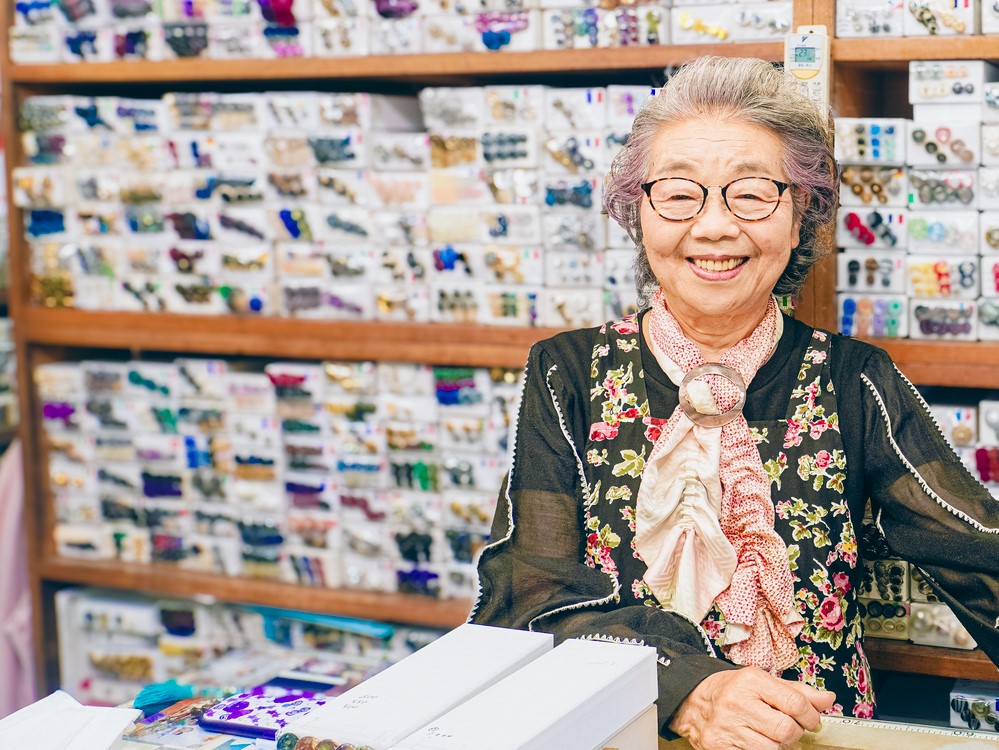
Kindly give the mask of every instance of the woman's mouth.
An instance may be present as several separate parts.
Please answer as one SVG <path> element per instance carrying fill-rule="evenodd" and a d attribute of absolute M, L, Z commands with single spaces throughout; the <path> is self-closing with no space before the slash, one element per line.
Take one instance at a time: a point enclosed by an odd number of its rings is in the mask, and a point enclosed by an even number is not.
<path fill-rule="evenodd" d="M 732 271 L 748 261 L 748 257 L 736 257 L 719 260 L 713 259 L 689 258 L 688 260 L 696 269 L 713 274 Z"/>

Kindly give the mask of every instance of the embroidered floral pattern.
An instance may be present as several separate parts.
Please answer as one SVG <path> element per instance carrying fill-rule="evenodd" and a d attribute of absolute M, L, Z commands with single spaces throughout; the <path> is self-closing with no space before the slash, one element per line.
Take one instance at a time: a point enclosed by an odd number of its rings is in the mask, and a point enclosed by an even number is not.
<path fill-rule="evenodd" d="M 816 335 L 803 361 L 799 379 L 803 384 L 795 387 L 783 446 L 769 446 L 763 441 L 758 442 L 768 477 L 782 498 L 775 505 L 776 528 L 788 541 L 788 557 L 795 584 L 795 603 L 805 622 L 798 640 L 799 660 L 782 676 L 836 692 L 839 700 L 828 713 L 872 717 L 875 702 L 861 643 L 862 623 L 851 576 L 858 563 L 856 538 L 847 503 L 843 496 L 846 460 L 838 434 L 838 418 L 832 406 L 835 396 L 828 374 L 826 347 L 815 346 L 826 339 Z M 718 610 L 714 607 L 702 624 L 707 632 L 725 632 Z M 794 473 L 784 474 L 790 462 L 797 467 Z"/>
<path fill-rule="evenodd" d="M 586 522 L 587 536 L 586 553 L 587 557 L 586 562 L 591 567 L 599 567 L 601 571 L 616 577 L 617 573 L 617 567 L 611 555 L 611 551 L 620 545 L 620 537 L 612 531 L 609 525 L 601 526 L 599 518 L 595 516 L 589 516 Z"/>
<path fill-rule="evenodd" d="M 862 626 L 853 581 L 858 559 L 856 538 L 847 503 L 843 496 L 846 464 L 838 429 L 834 390 L 829 379 L 827 335 L 817 331 L 803 360 L 784 422 L 751 423 L 750 430 L 775 497 L 775 528 L 786 542 L 789 565 L 794 578 L 795 604 L 806 622 L 797 640 L 798 660 L 783 676 L 837 692 L 838 703 L 828 713 L 872 717 L 875 701 L 861 642 Z M 646 566 L 634 550 L 635 512 L 634 504 L 646 460 L 667 419 L 650 417 L 638 345 L 638 321 L 630 318 L 606 326 L 606 336 L 594 348 L 591 399 L 591 436 L 585 454 L 590 491 L 586 499 L 586 563 L 624 582 L 634 601 L 649 606 L 660 606 L 642 578 Z M 715 606 L 700 625 L 707 637 L 717 644 L 724 636 L 725 620 Z"/>

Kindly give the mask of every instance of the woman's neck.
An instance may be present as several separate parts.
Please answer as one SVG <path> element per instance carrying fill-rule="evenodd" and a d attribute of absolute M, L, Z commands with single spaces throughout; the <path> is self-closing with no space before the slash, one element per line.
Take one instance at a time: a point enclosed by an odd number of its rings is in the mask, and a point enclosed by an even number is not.
<path fill-rule="evenodd" d="M 720 317 L 716 316 L 687 315 L 671 306 L 670 310 L 684 334 L 689 339 L 697 346 L 706 362 L 719 362 L 727 350 L 740 341 L 751 335 L 767 314 L 768 297 L 767 302 L 756 314 Z"/>

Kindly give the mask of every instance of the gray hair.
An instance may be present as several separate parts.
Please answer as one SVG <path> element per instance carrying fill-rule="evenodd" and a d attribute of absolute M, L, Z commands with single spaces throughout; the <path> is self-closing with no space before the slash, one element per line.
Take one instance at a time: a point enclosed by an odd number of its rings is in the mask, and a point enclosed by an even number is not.
<path fill-rule="evenodd" d="M 838 175 L 833 153 L 833 130 L 830 118 L 799 92 L 782 70 L 761 59 L 705 56 L 685 64 L 656 95 L 647 100 L 635 118 L 628 141 L 615 158 L 606 179 L 603 202 L 606 212 L 625 228 L 636 245 L 636 281 L 641 305 L 645 306 L 658 285 L 644 248 L 640 218 L 641 201 L 646 198 L 641 186 L 648 176 L 653 159 L 652 146 L 663 125 L 711 115 L 728 117 L 771 130 L 781 144 L 783 169 L 792 187 L 793 217 L 800 222 L 800 241 L 772 292 L 782 296 L 799 291 L 811 266 L 832 248 L 827 226 L 834 218 L 838 203 Z"/>

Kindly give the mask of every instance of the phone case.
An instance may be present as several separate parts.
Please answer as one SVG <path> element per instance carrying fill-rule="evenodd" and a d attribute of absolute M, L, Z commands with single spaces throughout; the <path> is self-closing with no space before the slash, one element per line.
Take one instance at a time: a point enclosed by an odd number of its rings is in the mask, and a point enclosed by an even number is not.
<path fill-rule="evenodd" d="M 328 696 L 264 685 L 242 694 L 225 699 L 204 712 L 198 722 L 203 728 L 222 731 L 235 735 L 275 740 L 278 731 L 290 722 L 302 717 L 315 708 L 323 705 L 329 700 Z"/>

